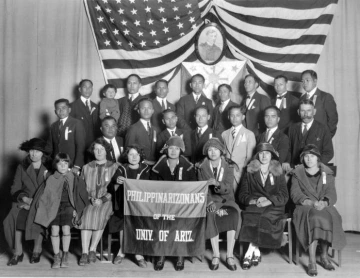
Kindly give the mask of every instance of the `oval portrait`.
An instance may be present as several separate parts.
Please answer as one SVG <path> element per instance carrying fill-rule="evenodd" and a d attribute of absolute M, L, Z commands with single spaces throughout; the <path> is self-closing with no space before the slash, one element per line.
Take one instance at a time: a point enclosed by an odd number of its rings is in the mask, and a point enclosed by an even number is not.
<path fill-rule="evenodd" d="M 225 47 L 225 40 L 222 29 L 215 23 L 210 23 L 203 25 L 198 32 L 196 39 L 196 51 L 198 59 L 202 62 L 208 65 L 212 65 L 217 63 L 222 58 Z"/>

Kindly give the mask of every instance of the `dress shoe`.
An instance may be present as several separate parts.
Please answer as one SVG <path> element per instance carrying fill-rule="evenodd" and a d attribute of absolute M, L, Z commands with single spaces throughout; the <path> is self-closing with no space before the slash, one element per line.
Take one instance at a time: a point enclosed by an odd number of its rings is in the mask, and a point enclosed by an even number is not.
<path fill-rule="evenodd" d="M 116 264 L 121 264 L 124 257 L 122 256 L 116 256 L 113 262 L 113 264 L 118 265 Z"/>
<path fill-rule="evenodd" d="M 39 263 L 40 261 L 40 259 L 41 253 L 34 252 L 32 255 L 31 260 L 30 258 L 30 263 L 32 264 Z"/>
<path fill-rule="evenodd" d="M 243 260 L 242 267 L 243 270 L 248 270 L 250 269 L 252 265 L 252 261 L 251 258 L 246 258 L 246 256 Z"/>
<path fill-rule="evenodd" d="M 89 264 L 88 254 L 84 253 L 83 253 L 79 261 L 79 265 L 81 266 L 85 266 L 85 265 Z"/>
<path fill-rule="evenodd" d="M 235 262 L 233 257 L 227 257 L 226 259 L 226 263 L 229 270 L 234 271 L 237 269 Z"/>
<path fill-rule="evenodd" d="M 68 253 L 70 252 L 63 252 L 63 255 L 61 261 L 61 268 L 68 268 L 69 266 L 68 257 Z"/>
<path fill-rule="evenodd" d="M 146 268 L 147 266 L 147 264 L 145 260 L 143 259 L 139 259 L 141 260 L 136 259 L 137 263 L 140 268 Z"/>
<path fill-rule="evenodd" d="M 317 274 L 317 270 L 316 263 L 309 263 L 307 273 L 309 276 L 313 277 L 317 276 L 318 272 Z"/>
<path fill-rule="evenodd" d="M 9 262 L 6 264 L 9 266 L 17 265 L 19 263 L 17 262 L 22 262 L 23 260 L 24 255 L 23 253 L 20 255 L 13 255 L 13 256 Z"/>
<path fill-rule="evenodd" d="M 156 257 L 155 260 L 154 270 L 159 271 L 161 271 L 163 269 L 165 260 L 165 256 L 159 256 L 161 257 Z"/>
<path fill-rule="evenodd" d="M 53 263 L 51 267 L 52 269 L 56 269 L 60 268 L 61 264 L 61 262 L 60 253 L 54 255 L 54 259 Z"/>
<path fill-rule="evenodd" d="M 218 257 L 213 257 L 212 260 L 210 267 L 210 269 L 214 271 L 218 269 L 219 268 L 219 264 L 220 258 Z M 218 263 L 215 263 L 216 262 Z"/>
<path fill-rule="evenodd" d="M 184 257 L 178 257 L 175 267 L 176 272 L 177 271 L 181 271 L 184 270 Z"/>
<path fill-rule="evenodd" d="M 258 265 L 261 261 L 261 256 L 256 256 L 254 255 L 251 260 L 252 265 L 254 266 L 258 266 Z"/>
<path fill-rule="evenodd" d="M 322 257 L 320 258 L 321 264 L 322 265 L 324 269 L 331 271 L 334 271 L 335 269 L 335 268 L 331 263 L 327 257 Z"/>
<path fill-rule="evenodd" d="M 90 251 L 88 257 L 89 263 L 96 263 L 96 259 L 97 260 L 95 251 Z"/>

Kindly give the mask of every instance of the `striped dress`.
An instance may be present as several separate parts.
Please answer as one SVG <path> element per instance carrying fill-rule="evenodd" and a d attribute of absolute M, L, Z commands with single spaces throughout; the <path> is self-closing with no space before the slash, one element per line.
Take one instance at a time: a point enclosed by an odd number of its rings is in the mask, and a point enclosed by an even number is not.
<path fill-rule="evenodd" d="M 82 173 L 86 183 L 86 187 L 89 194 L 89 198 L 103 198 L 103 203 L 99 206 L 94 206 L 90 203 L 84 210 L 82 218 L 81 225 L 77 227 L 78 229 L 93 230 L 100 230 L 104 229 L 109 219 L 113 212 L 112 206 L 111 195 L 108 191 L 107 188 L 111 181 L 118 167 L 119 164 L 108 161 L 102 165 L 96 165 L 95 161 L 92 161 L 84 166 Z"/>

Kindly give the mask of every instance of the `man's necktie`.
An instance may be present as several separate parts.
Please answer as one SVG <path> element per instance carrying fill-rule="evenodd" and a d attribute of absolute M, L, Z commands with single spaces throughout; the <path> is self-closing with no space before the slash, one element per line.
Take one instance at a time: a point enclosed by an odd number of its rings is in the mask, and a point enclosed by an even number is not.
<path fill-rule="evenodd" d="M 304 126 L 302 134 L 304 136 L 308 131 L 307 126 L 305 123 Z"/>
<path fill-rule="evenodd" d="M 199 139 L 201 136 L 201 128 L 198 128 L 198 130 L 197 135 Z"/>
<path fill-rule="evenodd" d="M 60 120 L 59 123 L 58 137 L 62 136 L 61 135 L 61 131 L 64 125 L 62 120 Z"/>
<path fill-rule="evenodd" d="M 133 101 L 133 96 L 131 94 L 129 97 L 130 103 L 134 102 Z"/>
<path fill-rule="evenodd" d="M 161 104 L 162 108 L 162 112 L 163 111 L 166 109 L 164 100 L 162 100 L 162 106 Z"/>
<path fill-rule="evenodd" d="M 89 111 L 89 113 L 91 113 L 91 109 L 90 102 L 89 100 L 86 100 L 86 105 Z"/>
<path fill-rule="evenodd" d="M 173 137 L 174 135 L 175 137 L 175 131 L 171 131 Z"/>
<path fill-rule="evenodd" d="M 236 130 L 237 129 L 233 129 L 231 132 L 233 138 L 235 138 Z"/>
<path fill-rule="evenodd" d="M 277 99 L 281 100 L 286 96 L 277 96 Z"/>
<path fill-rule="evenodd" d="M 149 122 L 147 122 L 147 129 L 148 135 L 150 138 L 151 134 L 151 127 Z"/>
<path fill-rule="evenodd" d="M 195 103 L 196 101 L 196 105 L 197 104 L 200 96 L 196 96 Z"/>
<path fill-rule="evenodd" d="M 222 113 L 224 109 L 224 103 L 221 103 L 219 110 L 221 114 Z"/>
<path fill-rule="evenodd" d="M 116 162 L 116 158 L 113 143 L 112 145 L 112 140 L 110 140 L 111 149 L 111 153 L 112 161 L 115 162 Z"/>
<path fill-rule="evenodd" d="M 250 103 L 251 98 L 250 98 L 249 94 L 246 99 L 246 107 L 248 107 Z"/>
<path fill-rule="evenodd" d="M 266 142 L 268 142 L 270 138 L 269 137 L 269 132 L 270 134 L 269 130 L 269 128 L 266 133 L 266 137 L 265 138 Z"/>
<path fill-rule="evenodd" d="M 310 99 L 310 93 L 306 93 L 306 99 Z"/>
<path fill-rule="evenodd" d="M 213 167 L 213 172 L 215 180 L 217 177 L 217 167 Z"/>

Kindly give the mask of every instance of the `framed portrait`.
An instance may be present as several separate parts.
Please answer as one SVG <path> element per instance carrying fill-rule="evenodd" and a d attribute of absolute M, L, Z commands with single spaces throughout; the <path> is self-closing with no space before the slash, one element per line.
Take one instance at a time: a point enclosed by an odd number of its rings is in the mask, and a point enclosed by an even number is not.
<path fill-rule="evenodd" d="M 200 29 L 197 34 L 196 41 L 196 53 L 199 60 L 207 65 L 211 65 L 215 64 L 220 61 L 224 53 L 225 45 L 225 39 L 222 28 L 218 24 L 214 23 L 210 23 L 203 25 Z"/>

